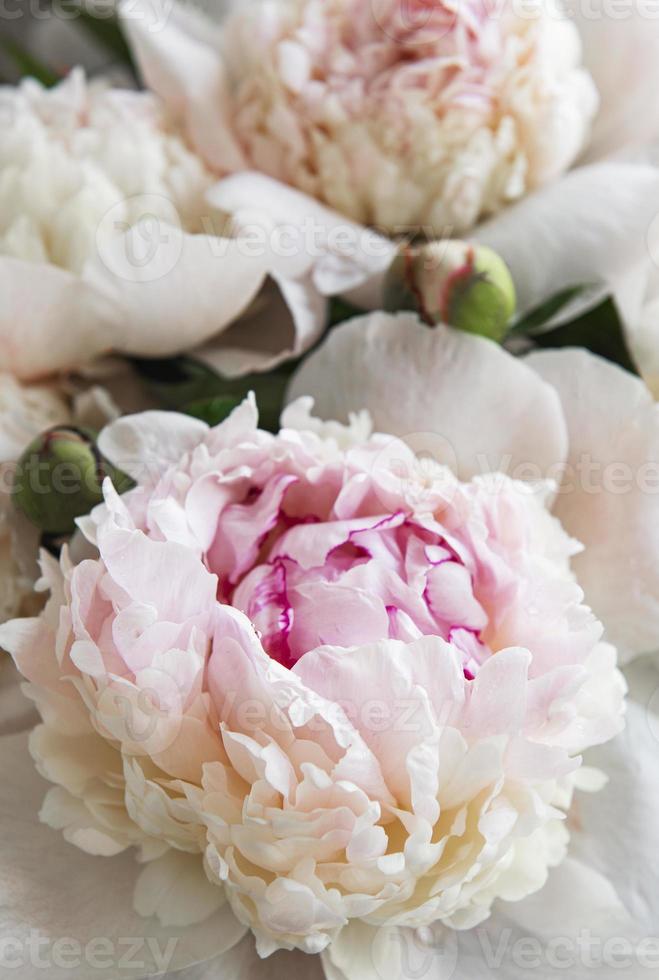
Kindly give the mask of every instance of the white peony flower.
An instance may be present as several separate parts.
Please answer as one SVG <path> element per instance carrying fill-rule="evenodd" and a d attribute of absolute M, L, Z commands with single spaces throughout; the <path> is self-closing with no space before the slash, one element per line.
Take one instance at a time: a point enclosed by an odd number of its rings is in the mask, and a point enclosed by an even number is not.
<path fill-rule="evenodd" d="M 419 227 L 428 233 L 461 235 L 477 222 L 565 172 L 584 147 L 599 103 L 595 87 L 583 65 L 578 29 L 539 0 L 521 14 L 513 2 L 499 4 L 495 17 L 483 0 L 406 4 L 391 0 L 364 3 L 360 0 L 285 0 L 279 3 L 253 3 L 239 10 L 227 22 L 224 43 L 229 74 L 233 129 L 251 167 L 296 187 L 357 221 L 402 235 Z"/>
<path fill-rule="evenodd" d="M 87 82 L 80 68 L 51 91 L 28 79 L 16 88 L 0 87 L 0 114 L 4 135 L 0 152 L 0 368 L 23 378 L 33 378 L 78 366 L 109 350 L 154 357 L 182 352 L 220 334 L 248 308 L 270 272 L 277 279 L 276 262 L 266 243 L 258 249 L 221 234 L 227 220 L 204 199 L 216 176 L 188 146 L 156 96 L 113 88 L 103 81 Z M 324 324 L 324 303 L 300 285 L 289 285 L 274 314 L 283 324 L 276 336 L 263 338 L 262 322 L 228 340 L 238 371 L 272 363 L 313 343 Z M 39 279 L 39 291 L 33 289 L 35 273 Z"/>
<path fill-rule="evenodd" d="M 659 24 L 634 7 L 615 20 L 575 6 L 567 20 L 555 3 L 489 4 L 484 0 L 433 4 L 384 0 L 363 4 L 279 0 L 242 6 L 206 4 L 218 22 L 215 26 L 190 9 L 132 2 L 123 8 L 124 25 L 146 80 L 177 115 L 199 153 L 228 176 L 211 194 L 215 205 L 232 213 L 238 224 L 286 228 L 286 243 L 297 228 L 297 263 L 309 271 L 320 294 L 347 293 L 365 308 L 381 308 L 381 277 L 395 253 L 391 241 L 365 229 L 370 225 L 424 225 L 469 235 L 498 251 L 512 271 L 522 313 L 569 286 L 605 282 L 611 289 L 646 256 L 648 212 L 659 199 L 659 176 L 652 166 L 624 161 L 659 135 L 659 118 L 651 93 L 659 62 Z M 593 82 L 602 103 L 591 128 L 596 105 Z"/>

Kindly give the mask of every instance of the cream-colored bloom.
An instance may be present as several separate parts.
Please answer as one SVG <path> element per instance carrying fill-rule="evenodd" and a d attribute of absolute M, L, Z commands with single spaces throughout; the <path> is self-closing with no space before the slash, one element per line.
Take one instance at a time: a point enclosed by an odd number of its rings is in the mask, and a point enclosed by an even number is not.
<path fill-rule="evenodd" d="M 250 248 L 236 237 L 222 237 L 228 222 L 204 198 L 218 175 L 192 150 L 157 95 L 113 88 L 105 81 L 88 82 L 78 68 L 50 91 L 31 80 L 0 88 L 0 119 L 4 134 L 0 150 L 0 368 L 27 380 L 78 367 L 109 351 L 156 357 L 177 354 L 216 338 L 247 310 L 269 275 L 277 280 L 277 263 L 266 242 L 260 249 Z M 300 286 L 285 290 L 281 332 L 275 339 L 234 334 L 230 344 L 243 371 L 300 352 L 315 341 L 324 323 L 325 304 Z"/>
<path fill-rule="evenodd" d="M 215 206 L 231 213 L 239 224 L 284 227 L 287 246 L 296 230 L 305 229 L 295 254 L 321 294 L 346 294 L 365 309 L 382 309 L 381 279 L 396 249 L 368 226 L 420 226 L 455 236 L 460 230 L 493 249 L 508 263 L 523 313 L 567 287 L 602 282 L 617 290 L 621 277 L 645 259 L 649 202 L 659 200 L 659 175 L 654 167 L 633 160 L 632 151 L 651 144 L 659 132 L 659 118 L 651 80 L 659 80 L 659 28 L 636 7 L 615 20 L 572 5 L 569 21 L 550 0 L 520 4 L 466 0 L 460 2 L 321 0 L 242 4 L 210 0 L 205 4 L 215 24 L 185 6 L 133 0 L 123 7 L 124 26 L 147 84 L 163 98 L 200 154 L 226 177 L 211 193 Z M 602 96 L 598 114 L 594 89 Z"/>
<path fill-rule="evenodd" d="M 156 98 L 127 90 L 113 89 L 101 82 L 86 84 L 82 73 L 75 71 L 59 95 L 49 97 L 37 82 L 26 80 L 17 88 L 0 90 L 0 112 L 11 116 L 12 123 L 5 132 L 0 150 L 0 255 L 37 263 L 48 263 L 80 275 L 100 237 L 127 230 L 144 218 L 145 198 L 154 217 L 167 221 L 178 215 L 185 231 L 202 232 L 201 219 L 206 212 L 204 195 L 214 176 L 180 139 Z M 103 222 L 111 212 L 112 222 Z"/>
<path fill-rule="evenodd" d="M 419 471 L 405 480 L 400 467 L 419 463 L 403 442 L 379 433 L 358 440 L 359 419 L 337 440 L 337 425 L 321 436 L 305 427 L 305 404 L 295 407 L 276 436 L 259 430 L 253 398 L 213 430 L 188 417 L 151 412 L 120 419 L 102 433 L 98 448 L 138 482 L 122 499 L 107 481 L 104 503 L 82 524 L 99 557 L 78 564 L 43 562 L 45 585 L 53 595 L 40 619 L 14 621 L 0 630 L 43 716 L 30 745 L 39 769 L 55 786 L 47 795 L 41 816 L 82 850 L 112 856 L 136 844 L 144 861 L 161 860 L 169 849 L 197 856 L 216 892 L 178 915 L 202 917 L 228 899 L 238 920 L 252 929 L 263 957 L 285 948 L 320 953 L 355 919 L 376 926 L 472 928 L 489 917 L 495 899 L 517 902 L 542 888 L 551 869 L 564 860 L 569 834 L 563 823 L 576 788 L 594 788 L 581 771 L 581 752 L 611 739 L 621 728 L 625 687 L 616 659 L 569 568 L 578 546 L 547 513 L 543 495 L 504 477 L 462 483 L 445 467 L 430 486 Z M 137 908 L 151 901 L 148 868 L 137 890 Z"/>
<path fill-rule="evenodd" d="M 561 175 L 573 162 L 586 143 L 598 105 L 597 91 L 583 66 L 580 39 L 575 26 L 539 0 L 520 13 L 512 1 L 497 5 L 496 16 L 484 0 L 404 4 L 397 0 L 294 0 L 247 4 L 227 22 L 225 40 L 234 130 L 251 166 L 300 189 L 355 220 L 400 233 L 419 226 L 432 233 L 462 233 L 535 188 Z"/>

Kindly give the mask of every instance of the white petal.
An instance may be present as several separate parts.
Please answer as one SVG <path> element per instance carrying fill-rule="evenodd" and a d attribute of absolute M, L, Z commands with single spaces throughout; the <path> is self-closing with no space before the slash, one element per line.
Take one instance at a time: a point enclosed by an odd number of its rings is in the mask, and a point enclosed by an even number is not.
<path fill-rule="evenodd" d="M 226 377 L 235 377 L 257 371 L 268 371 L 290 358 L 302 356 L 323 334 L 327 319 L 327 302 L 313 286 L 309 275 L 301 280 L 271 280 L 259 295 L 248 312 L 208 345 L 195 351 L 194 357 Z"/>
<path fill-rule="evenodd" d="M 157 916 L 162 926 L 189 926 L 202 922 L 225 905 L 226 896 L 222 888 L 210 882 L 204 873 L 202 855 L 190 854 L 169 850 L 161 857 L 149 863 L 140 874 L 135 891 L 135 909 L 144 917 Z"/>
<path fill-rule="evenodd" d="M 573 836 L 575 855 L 610 880 L 624 905 L 633 919 L 639 934 L 656 936 L 659 911 L 659 865 L 651 857 L 659 850 L 659 782 L 656 777 L 659 742 L 659 675 L 656 660 L 642 659 L 627 668 L 626 673 L 632 697 L 628 705 L 626 730 L 613 741 L 588 753 L 587 761 L 609 775 L 608 785 L 599 794 L 579 794 L 577 814 L 579 829 Z"/>
<path fill-rule="evenodd" d="M 554 392 L 521 363 L 490 341 L 441 326 L 429 330 L 412 314 L 391 315 L 378 312 L 349 322 L 334 330 L 320 349 L 312 354 L 293 378 L 288 399 L 310 394 L 316 401 L 316 415 L 346 423 L 350 413 L 368 409 L 377 430 L 406 438 L 413 447 L 454 468 L 463 479 L 480 472 L 503 471 L 519 478 L 538 478 L 559 467 L 567 455 L 567 439 L 560 404 Z"/>
<path fill-rule="evenodd" d="M 598 159 L 626 148 L 647 144 L 659 136 L 659 105 L 653 95 L 659 85 L 659 21 L 656 8 L 652 3 L 623 4 L 618 12 L 608 14 L 607 9 L 573 2 L 570 11 L 583 41 L 585 66 L 592 75 L 601 98 L 601 108 L 595 123 L 591 144 L 587 154 L 588 159 Z"/>
<path fill-rule="evenodd" d="M 96 976 L 116 980 L 145 977 L 168 969 L 173 971 L 210 958 L 236 944 L 245 932 L 225 906 L 200 926 L 163 929 L 154 918 L 144 919 L 133 910 L 133 893 L 139 870 L 131 853 L 115 858 L 94 858 L 63 842 L 60 834 L 39 823 L 37 813 L 47 786 L 37 774 L 28 753 L 25 735 L 0 738 L 0 775 L 3 791 L 0 797 L 0 823 L 3 845 L 0 851 L 0 902 L 3 912 L 0 928 L 0 944 L 6 957 L 23 966 L 12 974 L 30 980 L 44 974 L 51 980 L 93 980 Z M 140 965 L 129 968 L 126 964 L 129 937 L 135 937 L 133 962 Z M 47 963 L 47 969 L 37 969 L 32 958 L 36 953 Z M 56 939 L 70 939 L 66 952 L 55 947 Z M 34 934 L 48 938 L 48 944 L 34 947 Z M 98 937 L 104 937 L 104 944 L 88 945 Z"/>
<path fill-rule="evenodd" d="M 248 307 L 263 283 L 270 264 L 270 257 L 264 248 L 259 254 L 247 252 L 240 241 L 204 235 L 189 235 L 174 225 L 141 221 L 125 234 L 103 241 L 99 254 L 84 269 L 84 277 L 99 295 L 105 298 L 112 323 L 112 332 L 106 338 L 106 346 L 128 354 L 161 357 L 177 354 L 207 341 L 223 330 Z"/>
<path fill-rule="evenodd" d="M 458 933 L 439 924 L 432 929 L 420 930 L 389 928 L 374 928 L 355 920 L 342 932 L 326 952 L 322 954 L 327 980 L 450 980 L 455 977 L 458 960 Z"/>
<path fill-rule="evenodd" d="M 546 980 L 567 976 L 572 980 L 587 980 L 594 975 L 611 980 L 621 974 L 620 966 L 608 968 L 607 961 L 599 962 L 609 943 L 623 941 L 633 950 L 637 941 L 633 923 L 609 880 L 590 866 L 574 858 L 569 858 L 551 872 L 546 886 L 535 895 L 516 903 L 497 903 L 490 918 L 475 930 L 458 934 L 457 966 L 451 980 L 491 980 L 493 975 L 510 980 L 526 980 L 536 974 Z"/>
<path fill-rule="evenodd" d="M 112 347 L 112 335 L 101 299 L 77 277 L 66 271 L 52 266 L 35 264 L 0 256 L 0 370 L 7 371 L 25 380 L 47 375 L 89 360 Z"/>
<path fill-rule="evenodd" d="M 230 129 L 227 85 L 224 66 L 215 44 L 219 44 L 217 29 L 197 11 L 168 0 L 159 3 L 146 0 L 126 0 L 120 6 L 121 20 L 147 86 L 161 97 L 174 117 L 184 123 L 193 146 L 209 165 L 221 174 L 245 168 L 244 156 Z"/>
<path fill-rule="evenodd" d="M 642 381 L 620 368 L 584 351 L 566 350 L 539 352 L 528 357 L 526 362 L 557 390 L 562 403 L 570 436 L 569 468 L 554 510 L 568 531 L 585 545 L 585 551 L 574 559 L 574 567 L 589 604 L 605 625 L 609 640 L 617 646 L 623 659 L 659 648 L 659 409 Z"/>
<path fill-rule="evenodd" d="M 382 279 L 394 256 L 396 247 L 391 241 L 337 213 L 303 193 L 262 174 L 248 172 L 234 175 L 222 181 L 208 192 L 208 199 L 215 207 L 232 215 L 237 228 L 260 229 L 269 242 L 276 261 L 275 269 L 281 278 L 300 278 L 312 271 L 315 286 L 322 295 L 353 293 L 353 301 L 377 308 L 380 304 Z"/>
<path fill-rule="evenodd" d="M 499 253 L 507 262 L 516 285 L 519 312 L 523 313 L 570 286 L 587 285 L 602 282 L 616 284 L 625 271 L 647 256 L 646 234 L 651 217 L 659 204 L 659 172 L 647 166 L 609 163 L 576 169 L 556 183 L 536 192 L 478 228 L 474 237 Z"/>
<path fill-rule="evenodd" d="M 168 466 L 177 462 L 203 440 L 209 427 L 200 420 L 181 414 L 170 412 L 151 411 L 131 416 L 124 416 L 107 426 L 100 435 L 98 442 L 102 454 L 121 470 L 136 479 L 144 478 L 146 472 L 155 475 L 164 471 Z"/>

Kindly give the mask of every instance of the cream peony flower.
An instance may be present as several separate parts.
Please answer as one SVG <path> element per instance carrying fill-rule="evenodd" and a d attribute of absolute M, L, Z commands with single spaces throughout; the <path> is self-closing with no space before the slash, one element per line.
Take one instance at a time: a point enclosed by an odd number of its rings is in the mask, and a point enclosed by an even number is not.
<path fill-rule="evenodd" d="M 204 196 L 214 176 L 186 146 L 167 120 L 156 99 L 127 90 L 113 89 L 101 82 L 86 83 L 82 71 L 76 71 L 53 93 L 47 94 L 38 83 L 28 78 L 16 89 L 1 90 L 1 112 L 13 121 L 0 150 L 2 181 L 0 193 L 0 255 L 33 263 L 46 263 L 80 276 L 98 238 L 134 226 L 144 217 L 143 195 L 147 197 L 156 217 L 166 222 L 178 214 L 184 231 L 195 234 L 203 232 Z M 106 228 L 102 225 L 107 214 L 112 213 L 113 225 Z"/>
<path fill-rule="evenodd" d="M 398 0 L 298 0 L 250 5 L 227 20 L 225 39 L 234 131 L 251 167 L 306 192 L 353 219 L 401 235 L 419 228 L 430 234 L 459 236 L 488 216 L 565 172 L 585 145 L 599 102 L 592 80 L 581 64 L 581 46 L 577 28 L 539 0 L 521 15 L 512 1 L 498 5 L 495 17 L 484 0 L 403 4 Z"/>
<path fill-rule="evenodd" d="M 108 481 L 105 504 L 82 524 L 100 557 L 75 564 L 44 559 L 42 587 L 51 593 L 44 615 L 0 628 L 44 721 L 32 734 L 31 749 L 41 773 L 53 783 L 40 815 L 69 841 L 91 854 L 113 856 L 134 845 L 146 867 L 136 888 L 136 909 L 149 915 L 160 910 L 164 875 L 196 857 L 199 883 L 195 901 L 178 906 L 174 922 L 193 924 L 229 904 L 238 921 L 252 930 L 262 957 L 283 949 L 324 953 L 348 926 L 471 929 L 489 917 L 495 899 L 516 903 L 544 886 L 550 870 L 564 860 L 569 837 L 565 821 L 575 790 L 599 785 L 581 766 L 581 752 L 614 736 L 621 729 L 625 681 L 569 567 L 579 547 L 546 512 L 544 495 L 504 477 L 461 482 L 444 466 L 422 476 L 415 456 L 399 439 L 370 434 L 367 417 L 354 418 L 348 430 L 310 420 L 308 403 L 292 405 L 277 436 L 260 431 L 252 399 L 215 430 L 184 416 L 151 413 L 120 419 L 102 434 L 100 450 L 139 482 L 121 500 Z"/>
<path fill-rule="evenodd" d="M 635 7 L 616 19 L 569 4 L 568 17 L 556 3 L 435 2 L 282 0 L 244 5 L 207 2 L 215 26 L 190 9 L 130 1 L 123 8 L 124 26 L 148 85 L 166 100 L 199 152 L 217 169 L 229 175 L 211 194 L 215 205 L 232 213 L 238 225 L 284 228 L 288 248 L 294 235 L 298 266 L 306 265 L 320 294 L 346 293 L 365 308 L 381 309 L 381 276 L 394 255 L 391 241 L 365 229 L 371 225 L 408 232 L 410 224 L 450 235 L 468 234 L 497 251 L 511 268 L 522 313 L 569 286 L 603 282 L 616 290 L 626 273 L 647 257 L 645 239 L 649 209 L 659 198 L 659 176 L 652 166 L 623 161 L 659 136 L 659 118 L 650 94 L 659 62 L 659 25 Z"/>
<path fill-rule="evenodd" d="M 270 272 L 276 280 L 276 262 L 266 243 L 259 249 L 220 235 L 226 221 L 204 198 L 217 177 L 188 146 L 156 96 L 109 87 L 105 81 L 87 82 L 79 69 L 49 92 L 30 79 L 16 88 L 0 87 L 0 114 L 5 131 L 0 158 L 0 368 L 26 379 L 82 365 L 108 350 L 147 356 L 164 356 L 186 350 L 220 334 L 248 308 Z M 324 323 L 324 302 L 306 295 L 304 284 L 284 286 L 284 329 L 249 352 L 254 340 L 237 335 L 229 344 L 242 358 L 239 370 L 272 363 L 314 342 Z M 32 287 L 36 269 L 41 283 L 37 294 Z"/>

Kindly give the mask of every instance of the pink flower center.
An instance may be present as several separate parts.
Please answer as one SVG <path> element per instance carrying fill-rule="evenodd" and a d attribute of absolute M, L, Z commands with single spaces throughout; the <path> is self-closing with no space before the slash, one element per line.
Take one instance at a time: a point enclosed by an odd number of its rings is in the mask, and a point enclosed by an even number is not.
<path fill-rule="evenodd" d="M 473 676 L 490 651 L 480 638 L 489 618 L 474 593 L 472 577 L 456 547 L 433 519 L 426 522 L 401 511 L 390 515 L 358 516 L 339 520 L 330 515 L 292 516 L 286 512 L 285 497 L 295 478 L 278 475 L 260 492 L 251 491 L 241 503 L 233 504 L 222 513 L 215 542 L 207 558 L 210 570 L 220 575 L 220 598 L 248 615 L 261 636 L 263 646 L 272 658 L 291 668 L 305 653 L 323 645 L 351 647 L 390 638 L 408 642 L 426 635 L 440 636 L 461 649 L 467 676 Z"/>

